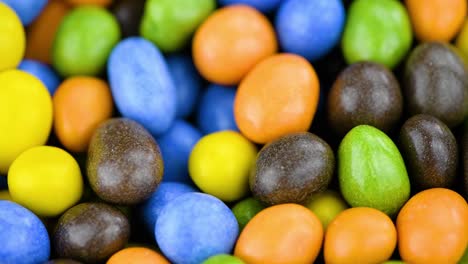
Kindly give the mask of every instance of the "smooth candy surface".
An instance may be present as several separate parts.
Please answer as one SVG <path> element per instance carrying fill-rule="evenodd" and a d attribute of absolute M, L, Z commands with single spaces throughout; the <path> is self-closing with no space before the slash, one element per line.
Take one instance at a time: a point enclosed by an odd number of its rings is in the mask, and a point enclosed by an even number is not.
<path fill-rule="evenodd" d="M 181 49 L 189 42 L 190 38 L 197 28 L 210 14 L 214 10 L 216 6 L 215 0 L 148 0 L 145 5 L 144 14 L 141 22 L 140 31 L 141 35 L 156 44 L 159 48 L 165 52 L 173 52 Z"/>
<path fill-rule="evenodd" d="M 194 188 L 188 185 L 182 183 L 170 182 L 163 182 L 158 188 L 139 208 L 139 214 L 145 226 L 145 229 L 153 234 L 154 234 L 155 225 L 160 214 L 163 208 L 170 202 L 182 195 L 191 192 L 197 192 Z"/>
<path fill-rule="evenodd" d="M 235 201 L 245 196 L 249 190 L 248 183 L 250 170 L 255 161 L 257 151 L 255 146 L 238 132 L 230 131 L 220 131 L 205 136 L 197 142 L 190 155 L 189 162 L 189 172 L 192 179 L 197 186 L 204 192 L 215 196 L 224 201 Z"/>
<path fill-rule="evenodd" d="M 342 50 L 346 61 L 350 64 L 359 61 L 370 61 L 383 64 L 390 68 L 394 68 L 404 57 L 410 49 L 412 41 L 412 33 L 410 20 L 407 11 L 402 3 L 396 0 L 383 0 L 379 1 L 369 0 L 357 0 L 352 2 L 348 12 L 348 17 L 342 39 Z"/>
<path fill-rule="evenodd" d="M 177 103 L 175 86 L 169 71 L 165 60 L 161 53 L 151 42 L 139 37 L 131 37 L 122 41 L 115 47 L 110 56 L 107 69 L 112 93 L 116 106 L 121 114 L 140 123 L 154 135 L 159 135 L 167 131 L 170 127 L 175 119 Z"/>
<path fill-rule="evenodd" d="M 212 83 L 203 93 L 201 96 L 197 111 L 196 122 L 200 130 L 205 134 L 207 134 L 224 130 L 229 130 L 238 131 L 237 125 L 234 116 L 234 102 L 236 91 L 235 87 L 217 85 Z"/>
<path fill-rule="evenodd" d="M 0 24 L 0 58 L 2 58 L 0 62 L 0 71 L 16 68 L 20 62 L 24 55 L 26 42 L 25 37 L 25 32 L 23 27 L 19 18 L 12 8 L 5 4 L 0 1 L 0 19 L 3 21 Z"/>
<path fill-rule="evenodd" d="M 167 132 L 157 139 L 158 144 L 160 148 L 164 164 L 164 170 L 163 181 L 174 181 L 188 183 L 192 183 L 188 171 L 188 162 L 191 151 L 202 135 L 199 131 L 188 122 L 181 120 L 176 120 L 171 128 Z"/>
<path fill-rule="evenodd" d="M 13 202 L 0 200 L 0 239 L 2 242 L 0 249 L 0 259 L 3 263 L 10 264 L 33 264 L 46 262 L 49 258 L 50 252 L 50 243 L 47 231 L 40 219 L 27 209 Z"/>
<path fill-rule="evenodd" d="M 234 103 L 234 114 L 237 125 L 242 133 L 249 139 L 257 143 L 264 144 L 285 135 L 296 132 L 303 132 L 308 130 L 314 117 L 319 99 L 319 81 L 315 71 L 311 64 L 304 58 L 294 54 L 281 53 L 269 57 L 256 64 L 242 81 L 237 91 Z"/>
<path fill-rule="evenodd" d="M 16 157 L 28 148 L 45 144 L 51 131 L 53 114 L 51 97 L 47 89 L 41 81 L 29 73 L 17 70 L 0 71 L 0 121 L 0 131 L 3 131 L 0 135 L 0 174 L 6 174 L 10 165 Z"/>
<path fill-rule="evenodd" d="M 161 212 L 155 227 L 155 234 L 158 244 L 163 252 L 172 262 L 180 264 L 197 264 L 214 255 L 221 254 L 228 254 L 233 248 L 238 235 L 238 225 L 236 219 L 229 208 L 220 200 L 208 194 L 196 193 L 188 193 L 177 198 L 165 206 Z"/>
<path fill-rule="evenodd" d="M 19 17 L 23 25 L 26 26 L 30 24 L 42 11 L 47 4 L 48 0 L 1 0 L 0 2 L 3 2 L 8 5 L 13 9 L 14 9 L 16 13 Z"/>
<path fill-rule="evenodd" d="M 39 61 L 25 59 L 19 64 L 18 69 L 29 73 L 35 76 L 42 81 L 48 90 L 51 96 L 52 96 L 60 83 L 60 78 L 54 70 L 49 66 Z"/>
<path fill-rule="evenodd" d="M 341 0 L 311 0 L 307 1 L 299 0 L 287 0 L 282 2 L 276 15 L 275 22 L 275 27 L 277 32 L 280 45 L 284 52 L 294 53 L 302 56 L 312 61 L 318 60 L 327 54 L 339 41 L 344 27 L 346 15 L 344 7 Z"/>
<path fill-rule="evenodd" d="M 203 84 L 203 80 L 197 71 L 190 56 L 185 54 L 174 54 L 166 57 L 168 67 L 170 72 L 176 89 L 177 105 L 176 116 L 179 118 L 187 118 L 193 111 L 197 102 L 198 96 Z"/>
<path fill-rule="evenodd" d="M 206 79 L 211 82 L 224 85 L 234 85 L 239 83 L 242 79 L 257 63 L 275 53 L 278 49 L 277 45 L 276 35 L 273 27 L 268 19 L 261 13 L 252 7 L 244 5 L 233 5 L 224 7 L 217 10 L 204 21 L 197 30 L 193 38 L 192 50 L 194 62 L 201 75 Z"/>
<path fill-rule="evenodd" d="M 79 166 L 75 159 L 68 153 L 60 148 L 48 146 L 37 146 L 29 149 L 21 153 L 12 164 L 8 172 L 8 184 L 10 193 L 15 201 L 31 210 L 38 215 L 43 216 L 58 216 L 79 201 L 83 192 L 83 181 Z"/>
<path fill-rule="evenodd" d="M 52 62 L 55 68 L 62 76 L 66 77 L 76 75 L 96 75 L 101 74 L 104 69 L 110 53 L 112 49 L 117 43 L 121 36 L 118 22 L 114 16 L 106 9 L 95 6 L 84 6 L 75 8 L 66 15 L 60 25 L 54 40 L 52 55 Z"/>
<path fill-rule="evenodd" d="M 348 132 L 340 144 L 338 152 L 338 175 L 341 193 L 347 202 L 353 207 L 371 207 L 382 211 L 390 215 L 394 215 L 403 205 L 408 200 L 410 193 L 410 183 L 403 159 L 398 149 L 390 138 L 384 133 L 376 128 L 366 125 L 359 125 Z"/>
<path fill-rule="evenodd" d="M 55 134 L 63 145 L 69 150 L 75 152 L 85 152 L 88 148 L 89 143 L 94 132 L 99 125 L 111 117 L 113 113 L 113 101 L 109 86 L 105 81 L 92 77 L 79 76 L 66 79 L 58 88 L 53 97 L 54 117 L 54 128 Z"/>

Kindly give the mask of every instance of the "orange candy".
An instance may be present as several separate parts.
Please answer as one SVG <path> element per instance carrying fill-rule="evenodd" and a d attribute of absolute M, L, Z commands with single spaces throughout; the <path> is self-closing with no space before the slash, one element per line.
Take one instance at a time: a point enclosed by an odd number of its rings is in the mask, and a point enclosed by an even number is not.
<path fill-rule="evenodd" d="M 130 247 L 121 250 L 114 254 L 107 262 L 107 264 L 169 264 L 171 263 L 158 253 L 150 249 L 142 247 Z"/>
<path fill-rule="evenodd" d="M 83 5 L 96 5 L 105 7 L 110 5 L 112 2 L 112 0 L 67 0 L 65 1 L 74 6 Z"/>
<path fill-rule="evenodd" d="M 27 31 L 27 35 L 26 52 L 25 57 L 29 59 L 33 59 L 41 61 L 41 62 L 50 64 L 51 60 L 50 56 L 53 43 L 57 30 L 64 16 L 70 11 L 71 7 L 66 4 L 63 0 L 51 0 L 41 13 L 29 27 Z"/>
<path fill-rule="evenodd" d="M 467 14 L 467 0 L 404 0 L 408 10 L 416 37 L 422 41 L 438 41 L 449 42 L 457 33 L 460 29 Z"/>
<path fill-rule="evenodd" d="M 402 208 L 397 218 L 398 243 L 399 251 L 403 261 L 413 264 L 441 264 L 439 263 L 453 264 L 457 263 L 462 256 L 468 244 L 468 205 L 464 198 L 457 193 L 451 190 L 442 188 L 433 188 L 421 192 L 412 197 Z"/>
<path fill-rule="evenodd" d="M 69 150 L 75 152 L 81 152 L 86 151 L 92 135 L 97 126 L 112 116 L 113 102 L 110 90 L 105 81 L 92 77 L 73 77 L 64 81 L 58 88 L 55 93 L 53 98 L 54 116 L 54 127 L 56 135 L 62 144 Z"/>
<path fill-rule="evenodd" d="M 259 143 L 266 143 L 289 133 L 307 131 L 316 112 L 319 96 L 319 82 L 316 74 L 309 62 L 300 56 L 289 54 L 278 54 L 265 59 L 255 66 L 241 82 L 236 95 L 234 105 L 234 113 L 236 122 L 241 132 L 252 141 Z"/>
<path fill-rule="evenodd" d="M 234 255 L 240 258 L 245 262 L 251 264 L 265 264 L 263 263 L 276 264 L 290 263 L 299 264 L 308 264 L 313 263 L 319 253 L 323 238 L 323 229 L 320 220 L 307 208 L 297 204 L 281 204 L 264 209 L 250 220 L 240 235 L 236 245 Z"/>
<path fill-rule="evenodd" d="M 342 211 L 329 225 L 326 231 L 324 246 L 324 255 L 326 263 L 333 264 L 376 263 L 382 263 L 390 258 L 396 246 L 397 240 L 397 234 L 396 229 L 391 219 L 384 213 L 376 209 L 364 207 L 357 207 Z"/>
<path fill-rule="evenodd" d="M 215 83 L 227 85 L 233 85 L 239 83 L 242 78 L 248 73 L 251 68 L 261 60 L 273 54 L 277 51 L 277 42 L 275 33 L 273 27 L 265 16 L 253 8 L 242 5 L 234 5 L 219 9 L 207 18 L 198 29 L 195 34 L 193 41 L 193 56 L 195 65 L 201 74 L 208 80 Z"/>

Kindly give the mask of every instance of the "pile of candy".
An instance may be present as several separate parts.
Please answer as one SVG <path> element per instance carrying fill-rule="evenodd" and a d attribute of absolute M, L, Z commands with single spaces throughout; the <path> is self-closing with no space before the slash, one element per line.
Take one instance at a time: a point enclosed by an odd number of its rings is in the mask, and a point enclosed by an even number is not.
<path fill-rule="evenodd" d="M 468 68 L 468 25 L 466 0 L 134 0 L 0 0 L 0 264 L 135 263 L 217 264 L 404 263 L 445 264 L 468 263 Z"/>

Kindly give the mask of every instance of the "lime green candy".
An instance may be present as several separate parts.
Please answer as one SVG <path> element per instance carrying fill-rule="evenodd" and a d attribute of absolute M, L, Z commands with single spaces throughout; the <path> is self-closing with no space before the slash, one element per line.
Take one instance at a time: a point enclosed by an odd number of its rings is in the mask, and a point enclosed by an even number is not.
<path fill-rule="evenodd" d="M 98 75 L 103 71 L 108 57 L 112 49 L 118 42 L 120 38 L 120 29 L 117 21 L 113 15 L 104 8 L 93 6 L 83 6 L 75 9 L 68 14 L 63 20 L 55 37 L 52 54 L 52 61 L 53 65 L 62 76 L 66 77 L 76 75 Z"/>
<path fill-rule="evenodd" d="M 140 32 L 143 37 L 148 39 L 157 45 L 163 52 L 171 52 L 176 51 L 182 48 L 189 42 L 192 35 L 200 24 L 216 7 L 216 2 L 213 0 L 148 0 L 145 5 L 145 9 L 140 28 Z"/>
<path fill-rule="evenodd" d="M 410 185 L 408 175 L 401 154 L 390 138 L 384 133 L 376 128 L 366 125 L 361 125 L 354 128 L 345 136 L 340 145 L 338 152 L 338 175 L 341 192 L 346 201 L 353 207 L 371 207 L 379 210 L 389 215 L 393 215 L 397 213 L 404 203 L 408 200 L 410 192 Z"/>
<path fill-rule="evenodd" d="M 349 64 L 360 61 L 370 61 L 383 64 L 390 68 L 394 67 L 402 60 L 409 50 L 412 42 L 412 35 L 410 19 L 406 10 L 402 3 L 396 0 L 356 0 L 352 4 L 349 10 L 348 17 L 342 39 L 342 47 L 345 58 Z"/>
<path fill-rule="evenodd" d="M 391 261 L 387 261 L 381 264 L 405 264 L 405 262 L 398 260 L 389 260 Z"/>
<path fill-rule="evenodd" d="M 265 206 L 261 204 L 261 202 L 251 197 L 243 200 L 237 203 L 232 209 L 233 212 L 239 224 L 239 228 L 241 231 L 253 217 L 258 213 L 265 208 Z"/>
<path fill-rule="evenodd" d="M 221 255 L 216 255 L 209 258 L 202 263 L 203 264 L 245 264 L 243 261 L 238 258 L 237 257 L 225 254 L 219 254 Z"/>

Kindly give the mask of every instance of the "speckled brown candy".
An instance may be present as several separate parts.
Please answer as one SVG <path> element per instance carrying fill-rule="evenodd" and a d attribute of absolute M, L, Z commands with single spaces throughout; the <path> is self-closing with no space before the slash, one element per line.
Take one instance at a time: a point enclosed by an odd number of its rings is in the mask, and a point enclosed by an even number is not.
<path fill-rule="evenodd" d="M 88 263 L 95 263 L 104 260 L 116 252 L 124 247 L 128 240 L 130 233 L 130 226 L 126 217 L 117 209 L 111 206 L 101 203 L 82 203 L 71 208 L 64 213 L 59 220 L 53 236 L 53 246 L 55 251 L 59 257 L 76 259 Z"/>
<path fill-rule="evenodd" d="M 115 3 L 111 9 L 112 13 L 114 14 L 120 25 L 121 31 L 123 37 L 135 36 L 139 35 L 139 30 L 140 24 L 144 9 L 145 0 L 120 0 Z"/>
<path fill-rule="evenodd" d="M 359 62 L 349 66 L 339 75 L 330 91 L 328 99 L 328 118 L 330 125 L 336 134 L 343 136 L 354 127 L 363 124 L 370 125 L 384 131 L 388 131 L 395 126 L 401 117 L 403 104 L 401 90 L 398 82 L 391 71 L 384 66 L 376 63 L 366 62 Z"/>
<path fill-rule="evenodd" d="M 53 259 L 55 260 L 51 260 L 43 264 L 82 264 L 82 262 L 80 262 L 70 259 Z"/>
<path fill-rule="evenodd" d="M 150 196 L 154 191 L 162 180 L 163 168 L 163 163 L 159 147 L 150 134 L 141 125 L 134 121 L 122 118 L 116 118 L 103 123 L 95 132 L 92 138 L 88 152 L 87 169 L 87 175 L 92 189 L 99 197 L 105 201 L 118 204 L 135 204 L 141 202 Z"/>
<path fill-rule="evenodd" d="M 406 63 L 404 78 L 404 92 L 406 105 L 411 115 L 420 114 L 428 114 L 436 117 L 442 121 L 451 128 L 461 124 L 468 114 L 468 73 L 466 67 L 454 46 L 447 44 L 433 42 L 421 44 L 412 51 Z"/>
<path fill-rule="evenodd" d="M 453 183 L 456 176 L 458 160 L 458 152 L 456 139 L 448 127 L 442 122 L 436 118 L 428 115 L 421 115 L 414 116 L 406 121 L 400 132 L 400 149 L 408 170 L 411 184 L 418 189 L 424 189 L 440 187 L 450 188 Z"/>
<path fill-rule="evenodd" d="M 334 171 L 335 161 L 332 150 L 327 143 L 318 137 L 310 133 L 303 133 L 291 134 L 280 138 L 266 145 L 259 153 L 250 180 L 250 186 L 254 196 L 267 205 L 271 205 L 285 203 L 305 203 L 310 196 L 326 189 L 331 180 Z"/>

